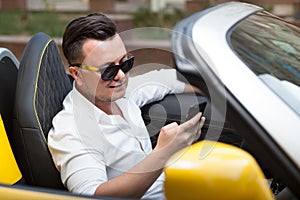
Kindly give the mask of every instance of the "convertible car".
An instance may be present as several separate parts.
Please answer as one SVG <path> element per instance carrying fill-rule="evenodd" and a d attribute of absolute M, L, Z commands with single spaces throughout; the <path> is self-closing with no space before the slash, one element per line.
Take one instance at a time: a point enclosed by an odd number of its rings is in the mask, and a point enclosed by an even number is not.
<path fill-rule="evenodd" d="M 149 104 L 141 108 L 143 117 L 154 147 L 159 130 L 163 125 L 173 121 L 182 122 L 189 107 L 196 104 L 207 104 L 204 113 L 206 120 L 200 139 L 190 147 L 180 151 L 171 158 L 164 169 L 166 174 L 165 191 L 166 199 L 298 199 L 300 195 L 300 148 L 298 144 L 300 137 L 300 29 L 269 13 L 262 8 L 251 4 L 236 2 L 229 2 L 196 13 L 180 21 L 170 33 L 172 51 L 179 79 L 200 87 L 204 95 L 187 94 L 169 95 L 160 101 Z M 62 107 L 62 101 L 71 88 L 71 80 L 66 73 L 58 50 L 55 43 L 47 34 L 37 33 L 29 41 L 19 62 L 8 49 L 0 48 L 0 88 L 1 123 L 0 130 L 0 157 L 1 161 L 0 176 L 0 199 L 115 199 L 110 197 L 97 197 L 78 195 L 69 193 L 60 181 L 59 174 L 53 163 L 47 147 L 47 133 L 51 126 L 51 119 Z"/>

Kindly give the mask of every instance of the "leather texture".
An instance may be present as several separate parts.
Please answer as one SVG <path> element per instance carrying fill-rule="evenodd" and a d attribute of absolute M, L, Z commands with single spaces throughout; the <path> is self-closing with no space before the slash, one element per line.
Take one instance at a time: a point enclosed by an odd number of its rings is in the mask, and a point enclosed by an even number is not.
<path fill-rule="evenodd" d="M 61 189 L 66 189 L 61 182 L 59 173 L 55 167 L 48 149 L 47 142 L 47 136 L 52 124 L 52 119 L 62 108 L 62 103 L 67 93 L 71 90 L 72 86 L 64 67 L 62 60 L 55 42 L 46 34 L 42 33 L 37 33 L 30 40 L 24 50 L 20 64 L 16 90 L 15 101 L 13 127 L 14 131 L 13 136 L 13 147 L 18 164 L 27 184 L 43 187 Z"/>

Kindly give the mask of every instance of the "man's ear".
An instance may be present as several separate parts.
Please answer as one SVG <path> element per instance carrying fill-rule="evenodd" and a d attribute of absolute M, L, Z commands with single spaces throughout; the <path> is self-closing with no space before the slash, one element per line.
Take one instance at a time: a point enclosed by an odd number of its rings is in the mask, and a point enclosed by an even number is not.
<path fill-rule="evenodd" d="M 69 72 L 69 73 L 77 83 L 81 81 L 81 75 L 78 68 L 77 67 L 73 67 L 71 66 L 68 68 Z"/>

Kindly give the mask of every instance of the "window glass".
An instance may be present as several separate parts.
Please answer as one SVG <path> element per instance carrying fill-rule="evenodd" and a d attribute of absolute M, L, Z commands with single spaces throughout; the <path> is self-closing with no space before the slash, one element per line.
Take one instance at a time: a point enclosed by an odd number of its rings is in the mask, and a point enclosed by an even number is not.
<path fill-rule="evenodd" d="M 230 36 L 230 41 L 233 49 L 237 54 L 255 74 L 292 108 L 300 115 L 300 30 L 294 26 L 287 23 L 265 12 L 261 12 L 254 15 L 252 15 L 238 24 L 232 32 Z"/>

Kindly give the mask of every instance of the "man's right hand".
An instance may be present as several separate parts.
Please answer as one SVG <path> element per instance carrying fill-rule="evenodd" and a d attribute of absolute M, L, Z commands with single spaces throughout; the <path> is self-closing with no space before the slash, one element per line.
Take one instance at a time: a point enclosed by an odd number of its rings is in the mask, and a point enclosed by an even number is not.
<path fill-rule="evenodd" d="M 201 117 L 201 113 L 197 113 L 194 117 L 187 121 L 182 124 L 179 125 L 175 122 L 167 125 L 162 128 L 161 129 L 158 139 L 157 144 L 154 150 L 155 152 L 159 152 L 167 157 L 169 157 L 181 149 L 190 145 L 199 138 L 199 137 L 201 133 L 201 129 L 205 121 L 205 117 Z M 200 123 L 199 126 L 198 130 L 192 128 L 198 124 L 196 123 Z"/>

